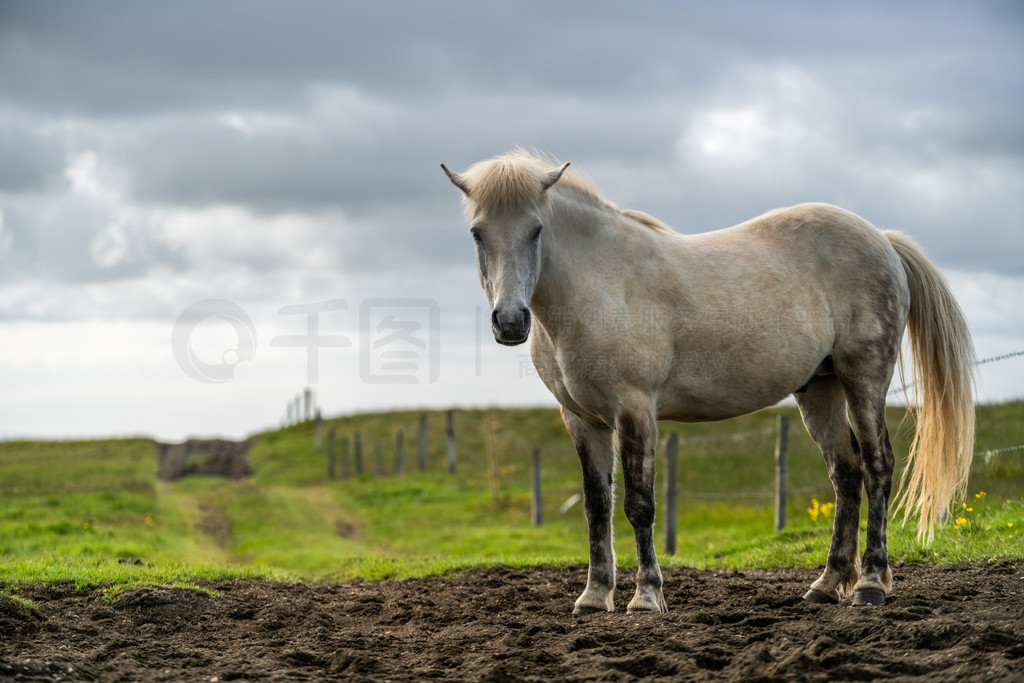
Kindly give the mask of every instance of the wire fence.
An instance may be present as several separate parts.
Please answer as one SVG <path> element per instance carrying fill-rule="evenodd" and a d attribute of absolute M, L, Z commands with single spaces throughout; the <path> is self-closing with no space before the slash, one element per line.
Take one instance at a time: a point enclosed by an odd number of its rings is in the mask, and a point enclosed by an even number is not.
<path fill-rule="evenodd" d="M 509 495 L 519 496 L 524 489 L 529 491 L 530 519 L 535 526 L 543 524 L 546 498 L 550 507 L 565 515 L 583 500 L 582 484 L 578 475 L 566 478 L 565 461 L 575 460 L 573 446 L 552 446 L 550 442 L 542 449 L 501 428 L 491 411 L 459 411 L 444 412 L 444 444 L 440 449 L 437 444 L 438 428 L 431 429 L 428 414 L 409 415 L 394 431 L 393 467 L 386 468 L 396 477 L 404 473 L 406 434 L 416 434 L 416 467 L 419 471 L 436 470 L 439 460 L 445 463 L 449 475 L 463 472 L 459 459 L 463 456 L 470 477 L 480 478 L 481 460 L 486 464 L 486 484 L 495 505 L 508 507 Z M 765 502 L 775 500 L 775 532 L 785 529 L 792 497 L 832 491 L 832 482 L 823 481 L 790 487 L 788 416 L 780 412 L 776 426 L 719 434 L 679 437 L 677 432 L 669 432 L 658 444 L 659 459 L 671 476 L 662 475 L 663 491 L 659 494 L 665 517 L 666 548 L 670 553 L 675 546 L 678 500 L 711 501 L 723 503 L 745 500 Z M 744 444 L 743 449 L 755 455 L 766 456 L 765 439 L 775 443 L 774 490 L 711 491 L 679 488 L 680 476 L 676 456 L 679 444 L 685 444 L 692 453 L 684 461 L 683 473 L 706 459 L 702 456 L 730 447 L 734 457 L 736 444 Z M 348 436 L 341 439 L 340 453 L 336 453 L 336 428 L 330 428 L 326 444 L 329 479 L 368 476 L 385 477 L 384 449 L 379 438 L 373 440 L 373 461 L 369 463 L 360 431 L 352 432 L 351 466 Z M 1024 451 L 1024 443 L 977 451 L 973 456 L 988 463 L 1000 456 Z M 725 462 L 708 461 L 703 467 L 736 469 L 735 457 Z M 555 461 L 562 461 L 561 476 L 545 479 L 545 474 Z M 796 442 L 804 441 L 804 451 L 815 450 L 809 437 L 800 430 Z M 318 435 L 323 427 L 318 417 L 315 430 Z M 762 481 L 773 481 L 771 474 L 764 472 Z M 898 468 L 893 474 L 899 475 L 905 468 Z"/>
<path fill-rule="evenodd" d="M 701 499 L 730 500 L 760 498 L 773 498 L 776 494 L 772 491 L 719 492 L 679 491 L 678 496 L 683 497 Z M 1018 451 L 1024 451 L 1024 444 L 976 452 L 972 456 L 976 458 L 987 457 Z M 787 489 L 789 494 L 799 494 L 833 489 L 831 482 L 818 485 L 807 486 Z M 901 474 L 906 468 L 897 468 L 893 471 L 894 475 Z"/>
<path fill-rule="evenodd" d="M 975 361 L 975 367 L 1016 357 L 1024 356 L 1024 350 L 998 355 Z M 916 384 L 913 382 L 909 384 L 902 384 L 901 386 L 892 388 L 888 391 L 887 396 L 897 395 L 902 393 L 905 394 L 907 390 L 915 388 Z"/>
<path fill-rule="evenodd" d="M 393 430 L 394 445 L 388 451 L 392 464 L 385 466 L 384 459 L 385 449 L 379 438 L 370 447 L 357 429 L 351 438 L 336 439 L 332 428 L 327 442 L 329 479 L 370 474 L 382 477 L 386 469 L 391 474 L 400 475 L 413 467 L 408 463 L 415 452 L 416 470 L 428 470 L 427 452 L 436 452 L 432 460 L 436 462 L 437 440 L 430 436 L 427 427 L 427 418 L 425 414 L 417 419 L 411 419 Z M 488 412 L 479 418 L 467 412 L 460 412 L 457 419 L 458 433 L 445 427 L 445 454 L 449 472 L 455 474 L 459 469 L 459 454 L 466 439 L 457 437 L 457 433 L 465 436 L 467 432 L 476 432 L 471 450 L 478 451 L 481 443 L 492 452 L 488 459 L 491 478 L 509 479 L 499 466 L 496 454 L 500 454 L 500 462 L 508 462 L 510 458 L 519 463 L 525 462 L 527 455 L 540 450 L 544 460 L 576 452 L 572 445 L 540 447 L 521 438 L 488 425 Z M 759 438 L 778 436 L 780 429 L 776 426 L 721 434 L 680 437 L 679 443 L 685 445 L 711 445 L 729 442 L 755 441 Z M 775 496 L 777 492 L 762 490 L 727 491 L 705 491 L 684 489 L 677 492 L 678 497 L 711 500 L 769 499 Z M 1024 451 L 1024 443 L 997 448 L 981 450 L 973 454 L 975 458 L 989 459 L 1003 454 Z M 833 484 L 825 482 L 786 489 L 790 495 L 830 490 Z M 580 484 L 552 488 L 547 493 L 577 491 Z M 456 424 L 455 411 L 446 411 L 446 424 Z M 699 458 L 715 451 L 690 453 L 689 458 Z M 518 481 L 505 481 L 513 485 L 523 485 L 526 477 L 518 477 Z M 664 437 L 658 449 L 664 450 Z M 474 464 L 481 458 L 473 457 Z M 372 450 L 373 460 L 368 459 Z"/>
<path fill-rule="evenodd" d="M 1006 453 L 1024 450 L 1024 445 L 1017 445 L 1013 446 L 1009 446 L 1001 448 L 987 450 L 973 453 L 975 458 L 980 457 L 988 458 L 989 457 Z"/>
<path fill-rule="evenodd" d="M 539 523 L 543 496 L 569 497 L 557 508 L 564 513 L 580 501 L 581 481 L 576 477 L 566 477 L 567 462 L 576 451 L 563 430 L 564 443 L 555 445 L 550 436 L 540 445 L 505 427 L 487 411 L 446 411 L 443 427 L 424 413 L 408 413 L 400 420 L 389 417 L 390 422 L 369 436 L 357 430 L 346 430 L 336 421 L 325 423 L 308 392 L 302 392 L 291 403 L 291 418 L 303 414 L 314 423 L 315 448 L 326 451 L 328 476 L 332 479 L 365 476 L 401 475 L 410 470 L 427 471 L 444 467 L 450 475 L 459 473 L 464 463 L 477 477 L 485 467 L 487 484 L 497 503 L 503 491 L 533 489 L 535 520 Z M 690 466 L 681 468 L 676 484 L 687 481 L 694 466 L 705 456 L 720 456 L 727 444 L 749 443 L 745 450 L 766 455 L 771 451 L 764 441 L 774 440 L 777 460 L 781 427 L 777 425 L 722 434 L 693 435 L 677 437 L 678 443 L 687 446 L 684 462 Z M 722 501 L 761 500 L 827 491 L 833 489 L 829 481 L 807 481 L 809 471 L 805 466 L 799 474 L 804 477 L 804 484 L 790 488 L 787 481 L 779 481 L 777 468 L 774 490 L 701 490 L 690 487 L 674 490 L 675 496 L 685 499 Z M 1024 451 L 1024 443 L 977 451 L 973 456 L 988 463 L 998 456 Z M 801 429 L 795 440 L 802 458 L 818 450 Z M 1024 350 L 978 360 L 978 366 L 1024 355 Z M 562 475 L 550 481 L 541 474 L 557 460 Z M 664 435 L 658 447 L 663 454 L 670 432 Z M 762 468 L 766 475 L 761 481 L 768 483 L 772 477 Z M 701 467 L 721 467 L 719 463 L 712 462 Z"/>

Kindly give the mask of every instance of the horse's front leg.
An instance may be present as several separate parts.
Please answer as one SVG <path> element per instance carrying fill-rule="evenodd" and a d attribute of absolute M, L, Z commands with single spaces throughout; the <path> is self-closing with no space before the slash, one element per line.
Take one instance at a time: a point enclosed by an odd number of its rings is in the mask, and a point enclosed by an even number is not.
<path fill-rule="evenodd" d="M 563 419 L 574 442 L 583 472 L 584 502 L 589 534 L 589 568 L 586 588 L 575 603 L 574 614 L 584 614 L 602 611 L 614 611 L 615 559 L 612 537 L 613 490 L 612 481 L 614 464 L 613 433 L 609 428 L 590 424 L 563 408 Z"/>
<path fill-rule="evenodd" d="M 653 539 L 653 526 L 655 515 L 654 482 L 655 476 L 655 454 L 657 439 L 657 427 L 653 412 L 625 412 L 619 417 L 616 429 L 619 445 L 625 488 L 624 508 L 627 517 L 634 529 L 638 560 L 637 583 L 635 595 L 627 606 L 627 613 L 656 611 L 668 612 L 663 595 L 663 580 L 656 556 Z"/>

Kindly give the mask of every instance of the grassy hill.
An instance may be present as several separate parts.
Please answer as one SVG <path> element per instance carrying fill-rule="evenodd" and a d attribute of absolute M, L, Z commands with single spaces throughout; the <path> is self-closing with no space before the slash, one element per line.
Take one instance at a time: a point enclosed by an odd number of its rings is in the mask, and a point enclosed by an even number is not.
<path fill-rule="evenodd" d="M 0 583 L 71 581 L 84 585 L 134 582 L 181 583 L 220 576 L 257 576 L 300 579 L 409 576 L 498 562 L 517 565 L 585 563 L 587 543 L 581 502 L 559 511 L 581 489 L 579 466 L 556 409 L 456 410 L 458 473 L 447 473 L 444 412 L 427 412 L 428 444 L 425 472 L 416 469 L 418 412 L 354 415 L 325 420 L 324 435 L 334 429 L 338 446 L 359 431 L 363 443 L 364 475 L 356 477 L 349 447 L 349 478 L 328 479 L 326 449 L 315 449 L 312 423 L 256 435 L 251 457 L 254 476 L 236 481 L 215 477 L 188 477 L 175 482 L 158 482 L 156 445 L 146 439 L 0 443 Z M 807 508 L 833 500 L 821 456 L 803 429 L 795 409 L 780 407 L 724 422 L 694 425 L 661 424 L 662 437 L 675 430 L 680 436 L 678 555 L 662 558 L 663 564 L 707 567 L 816 566 L 824 563 L 831 523 L 826 513 L 813 518 Z M 958 501 L 959 525 L 952 519 L 927 548 L 916 541 L 913 529 L 893 525 L 890 547 L 894 560 L 958 561 L 1024 556 L 1024 450 L 975 459 L 968 501 Z M 979 407 L 977 451 L 1024 444 L 1024 401 Z M 780 411 L 790 415 L 789 527 L 782 534 L 772 533 L 774 428 Z M 542 449 L 544 525 L 530 524 L 530 487 L 533 448 Z M 616 547 L 620 565 L 636 564 L 632 533 L 618 503 Z M 888 415 L 898 461 L 907 451 L 908 429 L 898 430 L 904 411 L 893 408 Z M 488 412 L 493 420 L 497 499 L 487 460 L 483 426 Z M 395 475 L 395 437 L 400 428 L 405 438 L 405 472 Z M 382 476 L 375 475 L 379 448 Z M 658 548 L 663 547 L 658 513 Z"/>

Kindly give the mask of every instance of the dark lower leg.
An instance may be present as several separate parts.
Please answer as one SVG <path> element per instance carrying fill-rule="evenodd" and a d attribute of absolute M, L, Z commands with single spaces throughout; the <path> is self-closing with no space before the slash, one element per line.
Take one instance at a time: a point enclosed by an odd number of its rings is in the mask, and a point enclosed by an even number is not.
<path fill-rule="evenodd" d="M 858 578 L 857 552 L 862 482 L 862 475 L 859 466 L 844 459 L 831 465 L 830 474 L 836 496 L 836 504 L 832 538 L 826 562 L 826 569 L 820 578 L 812 585 L 812 589 L 820 592 L 834 600 L 851 593 Z"/>
<path fill-rule="evenodd" d="M 587 424 L 574 415 L 563 410 L 563 418 L 575 444 L 583 473 L 584 505 L 588 529 L 589 547 L 589 568 L 586 588 L 575 603 L 574 612 L 580 614 L 598 611 L 614 611 L 615 567 L 612 523 L 613 501 L 612 473 L 614 461 L 611 431 Z"/>
<path fill-rule="evenodd" d="M 591 598 L 599 600 L 605 608 L 610 607 L 611 592 L 615 586 L 615 561 L 612 540 L 612 520 L 613 502 L 611 476 L 592 468 L 584 473 L 584 504 L 588 528 L 589 544 L 589 565 L 587 591 Z"/>
<path fill-rule="evenodd" d="M 638 564 L 636 593 L 628 606 L 628 611 L 667 611 L 663 596 L 661 571 L 657 561 L 653 539 L 653 526 L 655 513 L 654 490 L 654 449 L 656 441 L 656 428 L 652 417 L 637 419 L 627 415 L 621 419 L 618 433 L 619 437 L 625 489 L 624 509 L 627 517 L 634 529 L 637 550 Z"/>
<path fill-rule="evenodd" d="M 888 564 L 887 539 L 887 517 L 893 467 L 893 457 L 885 420 L 884 387 L 881 382 L 870 385 L 862 382 L 848 382 L 846 389 L 850 407 L 850 420 L 860 442 L 862 470 L 868 502 L 868 514 L 866 548 L 863 558 L 861 575 L 855 587 L 853 604 L 883 605 L 885 595 L 891 588 L 891 576 Z"/>
<path fill-rule="evenodd" d="M 893 466 L 893 457 L 887 433 L 884 437 L 881 450 L 865 448 L 864 471 L 866 489 L 868 501 L 868 516 L 866 548 L 862 564 L 862 577 L 856 588 L 882 590 L 887 593 L 891 590 L 891 576 L 888 563 L 887 540 L 887 527 L 888 505 L 891 489 L 891 478 Z"/>

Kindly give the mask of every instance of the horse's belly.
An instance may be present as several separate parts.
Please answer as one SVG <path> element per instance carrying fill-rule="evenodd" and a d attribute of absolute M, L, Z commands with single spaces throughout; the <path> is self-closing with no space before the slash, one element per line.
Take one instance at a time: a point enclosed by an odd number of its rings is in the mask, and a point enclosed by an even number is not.
<path fill-rule="evenodd" d="M 820 360 L 817 354 L 808 354 L 804 361 L 767 368 L 762 366 L 756 370 L 737 371 L 735 367 L 705 367 L 702 372 L 682 372 L 660 389 L 657 403 L 659 418 L 684 422 L 698 422 L 724 420 L 753 412 L 776 404 L 801 387 L 813 374 Z"/>
<path fill-rule="evenodd" d="M 705 422 L 725 420 L 754 412 L 773 405 L 785 398 L 789 392 L 777 393 L 758 392 L 754 394 L 740 395 L 735 394 L 706 396 L 674 395 L 658 405 L 658 419 L 682 422 Z"/>

